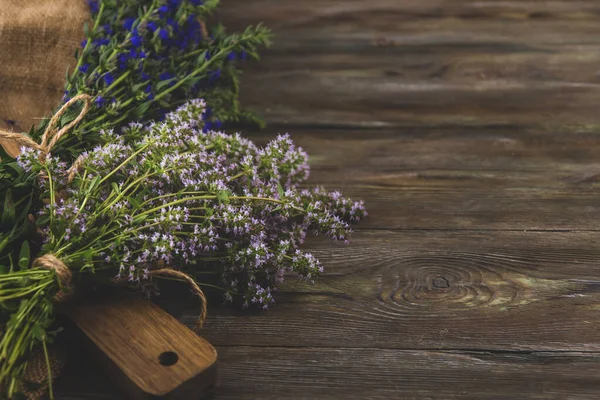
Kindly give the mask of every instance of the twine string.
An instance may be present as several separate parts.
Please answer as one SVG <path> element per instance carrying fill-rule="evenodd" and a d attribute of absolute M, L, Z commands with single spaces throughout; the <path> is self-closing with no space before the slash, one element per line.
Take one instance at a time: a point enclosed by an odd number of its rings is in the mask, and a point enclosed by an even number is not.
<path fill-rule="evenodd" d="M 206 318 L 207 314 L 207 300 L 204 293 L 194 279 L 189 275 L 177 270 L 169 268 L 163 268 L 161 269 L 153 270 L 149 271 L 148 275 L 153 276 L 169 276 L 174 278 L 178 278 L 187 282 L 190 286 L 195 295 L 197 295 L 201 300 L 202 305 L 201 308 L 201 313 L 197 323 L 199 328 L 201 328 Z"/>
<path fill-rule="evenodd" d="M 51 118 L 42 137 L 40 145 L 30 138 L 22 134 L 0 130 L 0 140 L 6 142 L 12 142 L 22 147 L 28 147 L 40 151 L 40 160 L 44 161 L 56 143 L 79 122 L 83 119 L 89 110 L 91 103 L 91 96 L 83 93 L 74 97 L 65 103 Z M 56 127 L 60 119 L 74 103 L 81 100 L 84 100 L 84 105 L 77 117 L 59 130 Z"/>
<path fill-rule="evenodd" d="M 71 283 L 72 277 L 72 272 L 62 261 L 52 254 L 46 254 L 36 258 L 33 262 L 33 267 L 36 267 L 54 271 L 59 283 L 60 289 L 55 296 L 55 301 L 60 302 L 64 301 L 68 296 L 68 292 L 64 290 L 72 289 Z"/>

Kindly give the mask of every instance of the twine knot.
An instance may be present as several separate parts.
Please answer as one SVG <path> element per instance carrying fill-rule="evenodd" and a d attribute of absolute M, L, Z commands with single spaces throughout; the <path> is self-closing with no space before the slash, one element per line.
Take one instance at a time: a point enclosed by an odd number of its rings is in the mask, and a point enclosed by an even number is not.
<path fill-rule="evenodd" d="M 55 296 L 55 300 L 59 302 L 63 301 L 69 296 L 65 289 L 71 289 L 72 272 L 62 261 L 52 254 L 46 254 L 36 258 L 33 262 L 33 267 L 37 267 L 49 270 L 54 271 L 59 283 L 60 289 Z"/>
<path fill-rule="evenodd" d="M 39 144 L 27 136 L 22 134 L 0 130 L 0 143 L 8 153 L 8 149 L 5 144 L 13 144 L 18 145 L 18 151 L 10 151 L 10 155 L 14 157 L 19 156 L 21 147 L 28 147 L 40 151 L 40 160 L 44 161 L 58 140 L 68 132 L 85 117 L 90 108 L 92 96 L 83 93 L 74 97 L 68 101 L 54 114 L 50 120 Z M 78 116 L 72 121 L 59 130 L 56 129 L 60 119 L 69 108 L 76 102 L 81 100 L 84 100 L 84 105 Z"/>

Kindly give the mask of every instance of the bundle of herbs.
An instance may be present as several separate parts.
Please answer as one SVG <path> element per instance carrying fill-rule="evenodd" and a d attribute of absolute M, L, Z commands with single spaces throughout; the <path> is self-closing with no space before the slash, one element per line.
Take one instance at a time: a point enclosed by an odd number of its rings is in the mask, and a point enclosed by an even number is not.
<path fill-rule="evenodd" d="M 239 135 L 230 135 L 212 130 L 205 132 L 205 101 L 193 100 L 168 114 L 164 121 L 147 124 L 131 123 L 121 131 L 101 130 L 99 134 L 105 143 L 83 154 L 75 170 L 57 157 L 40 157 L 40 150 L 23 150 L 17 161 L 21 168 L 36 175 L 45 205 L 35 218 L 45 241 L 32 266 L 26 250 L 21 253 L 20 269 L 0 276 L 0 297 L 4 307 L 12 313 L 0 345 L 0 381 L 8 388 L 17 387 L 18 374 L 29 351 L 38 341 L 44 346 L 53 317 L 52 299 L 58 293 L 63 293 L 84 274 L 100 281 L 125 281 L 143 286 L 166 269 L 178 270 L 192 277 L 202 286 L 204 274 L 218 274 L 225 301 L 240 299 L 244 306 L 256 305 L 266 309 L 273 301 L 272 293 L 287 271 L 312 282 L 323 270 L 315 256 L 299 249 L 308 231 L 326 235 L 336 241 L 347 241 L 351 230 L 350 224 L 359 221 L 366 213 L 363 203 L 346 199 L 338 192 L 328 192 L 321 188 L 303 189 L 300 185 L 308 178 L 307 154 L 295 146 L 287 135 L 279 136 L 261 148 Z M 44 263 L 59 264 L 60 268 L 48 268 Z"/>
<path fill-rule="evenodd" d="M 260 118 L 240 108 L 238 97 L 239 64 L 246 59 L 258 59 L 258 48 L 269 44 L 270 32 L 260 24 L 239 33 L 227 34 L 221 24 L 208 22 L 219 1 L 214 0 L 89 0 L 93 23 L 85 28 L 86 39 L 82 43 L 82 49 L 75 51 L 77 62 L 75 70 L 67 74 L 63 104 L 57 105 L 54 114 L 69 100 L 83 94 L 90 95 L 93 103 L 83 120 L 52 146 L 52 155 L 70 164 L 80 153 L 104 142 L 98 131 L 122 127 L 132 121 L 144 122 L 163 119 L 164 115 L 190 99 L 203 97 L 208 101 L 205 129 L 219 129 L 222 125 L 249 124 L 262 125 Z M 26 238 L 35 241 L 35 228 L 28 215 L 41 207 L 35 184 L 35 176 L 22 169 L 13 159 L 18 153 L 0 145 L 0 212 L 3 211 L 0 223 L 0 270 L 16 263 L 19 249 Z M 73 121 L 83 108 L 83 102 L 76 102 L 57 122 L 57 128 L 61 128 Z M 50 116 L 29 131 L 28 136 L 39 143 L 50 122 Z"/>
<path fill-rule="evenodd" d="M 257 49 L 269 42 L 269 32 L 261 26 L 228 36 L 220 26 L 208 27 L 205 22 L 218 2 L 194 0 L 103 0 L 90 2 L 94 23 L 87 33 L 75 72 L 69 75 L 63 103 L 35 129 L 13 140 L 24 145 L 16 155 L 0 150 L 0 212 L 0 396 L 11 398 L 20 388 L 30 352 L 37 345 L 44 349 L 53 336 L 54 302 L 72 291 L 83 278 L 100 283 L 125 283 L 141 289 L 154 288 L 161 275 L 184 277 L 196 285 L 220 289 L 226 302 L 238 301 L 244 306 L 268 307 L 273 301 L 273 292 L 288 272 L 312 282 L 323 270 L 316 258 L 300 249 L 307 233 L 324 234 L 337 241 L 347 241 L 351 224 L 367 215 L 363 205 L 321 188 L 302 188 L 309 174 L 307 155 L 284 134 L 261 149 L 245 138 L 220 132 L 221 124 L 261 121 L 239 108 L 237 97 L 238 61 L 257 57 Z"/>

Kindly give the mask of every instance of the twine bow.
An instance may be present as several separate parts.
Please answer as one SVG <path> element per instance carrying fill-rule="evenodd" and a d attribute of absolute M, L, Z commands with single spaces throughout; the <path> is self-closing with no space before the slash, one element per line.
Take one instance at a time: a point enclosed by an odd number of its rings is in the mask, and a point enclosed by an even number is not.
<path fill-rule="evenodd" d="M 92 97 L 86 94 L 79 94 L 68 101 L 51 118 L 39 144 L 30 138 L 22 134 L 0 130 L 0 143 L 7 151 L 7 147 L 14 149 L 14 145 L 18 146 L 18 152 L 11 152 L 13 157 L 19 156 L 21 147 L 27 147 L 40 151 L 40 160 L 44 161 L 56 143 L 78 123 L 83 119 L 89 110 Z M 68 289 L 71 289 L 72 272 L 62 261 L 52 254 L 45 254 L 33 260 L 33 266 L 54 271 L 59 281 L 60 289 L 55 296 L 56 302 L 64 301 L 68 296 Z M 198 321 L 198 326 L 202 327 L 207 314 L 207 301 L 204 293 L 192 277 L 180 271 L 168 267 L 149 271 L 149 276 L 168 276 L 185 281 L 189 284 L 193 292 L 200 298 L 202 303 L 201 314 Z M 55 129 L 62 115 L 75 103 L 80 100 L 84 100 L 84 106 L 77 117 L 59 130 Z M 83 159 L 80 155 L 67 171 L 69 184 L 71 182 L 82 164 Z"/>
<path fill-rule="evenodd" d="M 84 94 L 79 94 L 68 101 L 59 109 L 57 113 L 52 116 L 42 137 L 40 145 L 30 138 L 22 134 L 0 130 L 0 142 L 6 150 L 5 143 L 17 145 L 19 149 L 15 155 L 15 151 L 11 151 L 11 156 L 15 157 L 19 155 L 21 147 L 28 147 L 40 151 L 40 159 L 44 160 L 61 137 L 71 130 L 73 127 L 83 119 L 89 110 L 91 103 L 91 96 Z M 84 106 L 77 117 L 59 130 L 57 131 L 56 127 L 63 114 L 75 103 L 80 100 L 84 100 Z M 11 146 L 12 150 L 15 147 Z"/>

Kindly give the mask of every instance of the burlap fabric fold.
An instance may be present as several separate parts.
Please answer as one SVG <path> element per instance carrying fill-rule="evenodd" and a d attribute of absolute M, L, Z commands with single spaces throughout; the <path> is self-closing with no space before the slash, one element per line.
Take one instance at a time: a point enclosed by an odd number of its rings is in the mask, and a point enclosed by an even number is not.
<path fill-rule="evenodd" d="M 0 0 L 0 129 L 18 132 L 28 131 L 32 124 L 38 125 L 40 118 L 48 115 L 51 109 L 59 105 L 62 96 L 65 79 L 65 72 L 68 66 L 72 71 L 76 63 L 74 53 L 84 38 L 83 26 L 90 18 L 89 11 L 86 0 Z"/>
<path fill-rule="evenodd" d="M 76 63 L 74 53 L 84 38 L 83 26 L 90 18 L 86 0 L 0 0 L 0 129 L 17 132 L 28 131 L 31 126 L 39 124 L 39 119 L 49 115 L 50 111 L 61 103 L 67 67 L 72 71 Z M 44 384 L 46 377 L 46 365 L 41 352 L 35 352 L 31 359 L 27 379 Z M 60 349 L 51 352 L 53 375 L 57 377 L 64 362 Z M 45 391 L 43 389 L 29 394 L 30 399 L 40 398 Z"/>

